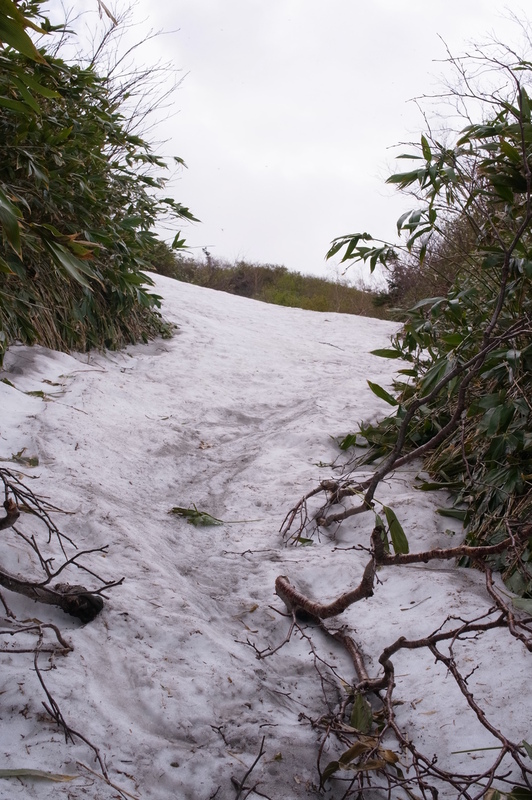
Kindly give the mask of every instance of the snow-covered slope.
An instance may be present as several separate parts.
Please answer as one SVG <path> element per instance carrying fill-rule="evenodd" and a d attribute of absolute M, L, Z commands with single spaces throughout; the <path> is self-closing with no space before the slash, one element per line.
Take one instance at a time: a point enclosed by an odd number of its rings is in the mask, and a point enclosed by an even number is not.
<path fill-rule="evenodd" d="M 311 548 L 286 548 L 278 535 L 282 519 L 296 500 L 333 471 L 325 465 L 339 456 L 334 439 L 387 409 L 368 389 L 366 379 L 389 385 L 395 363 L 368 354 L 386 344 L 396 325 L 371 319 L 277 307 L 157 277 L 157 289 L 164 297 L 164 315 L 179 327 L 174 339 L 132 347 L 118 354 L 63 355 L 37 348 L 12 347 L 1 376 L 13 384 L 0 383 L 0 459 L 22 451 L 39 459 L 39 466 L 23 468 L 32 489 L 72 515 L 58 515 L 57 524 L 84 549 L 109 545 L 108 553 L 91 556 L 90 567 L 107 579 L 126 579 L 109 593 L 104 612 L 85 627 L 61 612 L 4 592 L 19 620 L 30 617 L 58 624 L 75 649 L 66 657 L 56 657 L 44 678 L 69 725 L 99 747 L 113 782 L 132 796 L 157 800 L 224 800 L 238 795 L 238 785 L 257 756 L 263 736 L 265 752 L 248 782 L 272 800 L 318 797 L 317 752 L 321 733 L 308 722 L 326 712 L 320 682 L 307 641 L 297 637 L 271 657 L 258 661 L 255 651 L 280 644 L 290 625 L 274 592 L 275 577 L 286 575 L 316 599 L 329 600 L 359 582 L 366 556 L 348 547 L 366 541 L 374 520 L 370 514 L 350 519 L 333 539 L 326 535 Z M 68 743 L 42 712 L 43 692 L 32 669 L 31 654 L 3 655 L 0 688 L 0 768 L 30 768 L 77 775 L 72 782 L 55 784 L 30 778 L 0 780 L 0 798 L 107 799 L 121 795 L 82 765 L 99 770 L 84 742 Z M 380 650 L 401 635 L 426 636 L 450 614 L 470 614 L 487 606 L 481 574 L 440 565 L 383 570 L 377 594 L 341 615 L 368 653 L 368 663 L 377 673 Z M 495 743 L 462 706 L 455 687 L 427 655 L 401 656 L 396 696 L 405 702 L 399 713 L 426 750 L 447 764 L 451 752 Z M 475 655 L 478 681 L 495 716 L 504 713 L 517 740 L 528 737 L 529 714 L 517 701 L 526 679 L 524 647 L 492 635 Z M 383 486 L 379 498 L 395 508 L 416 549 L 448 541 L 445 521 L 432 513 L 440 499 L 412 489 L 412 473 L 402 472 Z M 8 529 L 1 540 L 2 563 L 22 575 L 32 571 L 24 549 Z M 173 506 L 193 506 L 227 522 L 217 527 L 195 527 L 169 512 Z M 346 684 L 355 680 L 352 668 L 341 651 L 318 637 L 316 641 Z M 512 646 L 512 670 L 502 676 L 495 666 Z M 347 787 L 333 780 L 325 796 L 340 798 Z M 470 767 L 471 755 L 454 756 L 457 767 Z M 23 392 L 42 390 L 47 400 Z M 41 670 L 50 666 L 41 655 Z"/>

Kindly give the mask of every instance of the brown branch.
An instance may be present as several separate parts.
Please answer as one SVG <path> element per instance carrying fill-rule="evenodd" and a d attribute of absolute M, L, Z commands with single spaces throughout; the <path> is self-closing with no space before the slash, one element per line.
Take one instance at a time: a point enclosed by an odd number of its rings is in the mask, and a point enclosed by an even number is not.
<path fill-rule="evenodd" d="M 109 781 L 108 774 L 102 758 L 99 749 L 93 744 L 82 734 L 70 727 L 66 721 L 58 705 L 47 686 L 38 665 L 38 658 L 40 650 L 39 647 L 35 650 L 34 657 L 34 668 L 39 681 L 48 700 L 48 704 L 43 701 L 43 706 L 45 709 L 64 732 L 66 742 L 70 741 L 74 743 L 74 736 L 86 743 L 91 748 L 100 767 L 102 774 L 107 781 Z"/>
<path fill-rule="evenodd" d="M 103 781 L 110 787 L 121 794 L 122 796 L 127 798 L 131 798 L 131 800 L 141 800 L 139 796 L 132 794 L 111 781 L 107 775 L 98 773 L 93 770 L 89 767 L 83 763 L 78 761 L 77 764 L 84 769 L 94 776 Z M 88 744 L 92 747 L 92 745 Z"/>
<path fill-rule="evenodd" d="M 265 736 L 263 736 L 261 743 L 259 752 L 257 756 L 251 766 L 247 771 L 241 781 L 239 781 L 233 777 L 232 781 L 235 787 L 238 791 L 235 800 L 239 800 L 241 798 L 243 790 L 249 787 L 245 787 L 245 782 L 257 764 L 264 754 L 264 746 Z M 254 791 L 254 787 L 249 791 Z"/>
<path fill-rule="evenodd" d="M 331 614 L 331 609 L 340 614 L 350 594 L 361 598 L 364 579 L 353 593 L 346 593 L 333 603 L 327 605 L 312 602 L 293 587 L 285 577 L 279 577 L 276 583 L 277 592 L 294 615 L 301 612 L 319 625 L 323 631 L 344 646 L 351 658 L 359 681 L 353 685 L 353 693 L 370 692 L 381 702 L 385 725 L 380 728 L 375 743 L 375 752 L 382 748 L 389 751 L 390 745 L 384 742 L 387 734 L 393 734 L 403 753 L 408 751 L 411 761 L 409 768 L 413 770 L 413 776 L 402 776 L 390 769 L 379 770 L 378 775 L 381 781 L 375 783 L 372 773 L 365 772 L 363 761 L 342 797 L 351 797 L 355 786 L 361 791 L 365 789 L 383 789 L 389 797 L 395 796 L 393 791 L 415 785 L 426 796 L 436 796 L 438 781 L 456 790 L 456 795 L 471 800 L 480 800 L 496 779 L 503 780 L 511 773 L 501 774 L 500 768 L 505 754 L 510 755 L 519 767 L 526 783 L 531 772 L 523 763 L 519 746 L 506 738 L 502 732 L 497 733 L 503 746 L 492 764 L 482 773 L 460 774 L 439 768 L 436 757 L 430 758 L 417 749 L 406 732 L 402 731 L 395 719 L 394 701 L 395 675 L 393 657 L 400 650 L 416 650 L 425 648 L 434 653 L 439 642 L 448 641 L 451 658 L 454 643 L 461 639 L 474 637 L 489 630 L 508 626 L 504 610 L 495 617 L 493 608 L 477 618 L 469 620 L 458 619 L 459 625 L 447 630 L 442 629 L 454 617 L 449 617 L 441 627 L 426 637 L 412 640 L 401 637 L 383 650 L 378 660 L 383 670 L 382 677 L 370 678 L 367 671 L 362 650 L 344 629 L 337 631 L 329 630 L 321 620 Z M 322 758 L 326 740 L 333 734 L 344 748 L 349 747 L 360 738 L 350 725 L 346 725 L 344 718 L 352 696 L 340 701 L 336 710 L 329 709 L 329 714 L 316 721 L 309 720 L 313 726 L 318 726 L 325 731 L 318 757 L 318 771 L 323 782 Z M 466 680 L 456 668 L 452 678 L 465 686 Z M 373 560 L 365 567 L 368 572 L 374 571 Z M 485 726 L 490 732 L 493 727 L 487 720 Z M 311 647 L 315 662 L 317 655 L 315 648 Z M 327 662 L 320 658 L 320 662 L 333 669 Z M 339 770 L 344 767 L 340 756 Z M 348 768 L 357 770 L 356 763 Z M 324 676 L 319 672 L 322 685 Z"/>
<path fill-rule="evenodd" d="M 246 642 L 254 651 L 258 659 L 263 659 L 272 656 L 288 643 L 292 636 L 294 629 L 299 627 L 297 623 L 296 614 L 291 612 L 292 621 L 288 632 L 282 642 L 274 648 L 269 646 L 261 650 L 252 642 L 248 638 Z"/>
<path fill-rule="evenodd" d="M 289 531 L 298 513 L 302 512 L 306 505 L 306 501 L 323 490 L 321 484 L 302 497 L 300 501 L 286 514 L 280 529 L 284 536 Z"/>
<path fill-rule="evenodd" d="M 10 491 L 13 495 L 20 509 L 25 511 L 34 515 L 42 521 L 48 530 L 48 542 L 50 542 L 53 534 L 56 537 L 66 558 L 65 546 L 65 542 L 75 547 L 74 541 L 60 531 L 51 518 L 49 512 L 53 511 L 58 512 L 67 513 L 38 497 L 12 472 L 4 468 L 0 468 L 0 478 L 3 482 L 6 494 Z"/>
<path fill-rule="evenodd" d="M 454 658 L 452 656 L 446 656 L 437 649 L 434 640 L 427 645 L 429 650 L 434 656 L 436 660 L 442 662 L 453 677 L 471 709 L 474 711 L 480 723 L 496 738 L 501 742 L 506 751 L 511 751 L 513 756 L 520 755 L 519 745 L 509 740 L 493 725 L 488 720 L 484 711 L 474 699 L 473 695 L 467 687 L 465 680 L 458 670 Z M 532 773 L 532 769 L 527 771 Z"/>
<path fill-rule="evenodd" d="M 529 539 L 532 534 L 532 526 L 527 526 L 518 535 L 510 537 L 495 545 L 485 546 L 473 546 L 463 545 L 452 548 L 441 549 L 437 548 L 424 552 L 392 555 L 385 552 L 381 534 L 381 527 L 375 527 L 371 539 L 377 565 L 400 565 L 416 563 L 425 563 L 431 560 L 449 560 L 460 557 L 468 557 L 474 560 L 479 560 L 500 553 L 521 542 Z"/>
<path fill-rule="evenodd" d="M 64 639 L 59 629 L 53 623 L 36 623 L 38 624 L 28 626 L 18 627 L 12 630 L 0 630 L 0 635 L 6 635 L 13 636 L 22 633 L 33 631 L 37 631 L 42 637 L 42 631 L 45 629 L 51 629 L 55 634 L 58 641 L 62 647 L 64 652 L 68 652 L 73 650 L 73 646 Z M 35 647 L 30 651 L 35 653 Z M 40 652 L 44 652 L 41 649 Z"/>
<path fill-rule="evenodd" d="M 14 525 L 20 515 L 20 512 L 15 502 L 11 499 L 6 499 L 3 504 L 3 505 L 6 510 L 6 516 L 0 519 L 0 530 L 5 529 Z"/>
<path fill-rule="evenodd" d="M 522 642 L 529 652 L 532 652 L 532 632 L 527 629 L 529 633 L 528 636 L 518 631 L 514 613 L 508 604 L 504 602 L 495 589 L 492 572 L 488 567 L 485 567 L 486 583 L 487 591 L 495 602 L 498 608 L 502 611 L 506 618 L 510 633 L 517 639 Z"/>
<path fill-rule="evenodd" d="M 367 671 L 363 654 L 360 648 L 353 638 L 346 634 L 345 631 L 341 630 L 333 632 L 322 626 L 332 637 L 342 644 L 351 658 L 357 675 L 360 682 L 368 682 L 371 680 Z"/>
<path fill-rule="evenodd" d="M 356 601 L 373 596 L 373 589 L 375 573 L 375 563 L 373 559 L 368 562 L 365 568 L 361 582 L 357 588 L 343 594 L 331 603 L 324 604 L 313 601 L 300 592 L 291 584 L 286 576 L 280 576 L 276 579 L 275 586 L 276 594 L 283 600 L 289 612 L 295 612 L 297 616 L 306 615 L 309 620 L 326 619 L 340 614 Z"/>
<path fill-rule="evenodd" d="M 387 676 L 394 671 L 391 662 L 391 656 L 402 649 L 413 650 L 431 646 L 440 641 L 451 639 L 456 639 L 468 633 L 477 633 L 505 626 L 504 616 L 501 615 L 494 620 L 484 623 L 479 622 L 475 620 L 464 623 L 458 628 L 447 631 L 435 632 L 426 637 L 415 640 L 408 640 L 403 636 L 399 637 L 393 644 L 383 650 L 378 660 L 384 670 L 384 678 L 374 680 L 369 684 L 361 683 L 356 689 L 379 688 L 388 688 Z"/>
<path fill-rule="evenodd" d="M 52 589 L 37 583 L 33 583 L 11 575 L 0 569 L 0 585 L 11 591 L 21 594 L 34 600 L 43 603 L 57 606 L 67 613 L 78 618 L 85 623 L 92 621 L 100 612 L 103 608 L 104 603 L 101 597 L 90 592 L 84 587 L 79 585 L 57 584 Z"/>
<path fill-rule="evenodd" d="M 448 560 L 465 556 L 478 560 L 499 553 L 521 541 L 529 538 L 532 532 L 532 527 L 528 526 L 517 536 L 508 538 L 494 546 L 474 547 L 466 545 L 444 549 L 434 549 L 418 553 L 399 554 L 391 555 L 385 552 L 379 527 L 375 528 L 371 536 L 374 558 L 366 566 L 361 582 L 358 587 L 343 594 L 329 604 L 320 603 L 312 600 L 298 590 L 291 584 L 286 576 L 280 576 L 276 579 L 275 590 L 290 612 L 294 612 L 301 618 L 302 614 L 310 620 L 326 619 L 340 614 L 355 602 L 372 596 L 376 565 L 401 565 L 415 563 L 424 563 L 430 560 Z"/>

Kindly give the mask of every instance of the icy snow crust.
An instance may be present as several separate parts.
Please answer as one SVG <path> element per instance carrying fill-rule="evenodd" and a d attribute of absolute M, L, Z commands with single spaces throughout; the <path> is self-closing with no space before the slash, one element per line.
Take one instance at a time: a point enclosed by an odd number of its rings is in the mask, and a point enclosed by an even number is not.
<path fill-rule="evenodd" d="M 38 467 L 24 469 L 33 490 L 71 513 L 55 520 L 84 549 L 109 544 L 108 556 L 92 556 L 90 567 L 109 580 L 125 576 L 123 585 L 111 591 L 102 614 L 84 627 L 61 611 L 3 592 L 17 617 L 57 623 L 75 649 L 50 663 L 41 655 L 45 678 L 68 723 L 99 747 L 113 781 L 135 797 L 157 800 L 225 800 L 238 794 L 231 779 L 242 780 L 265 738 L 265 753 L 249 779 L 270 800 L 342 796 L 346 785 L 335 781 L 320 795 L 316 761 L 321 732 L 308 722 L 327 711 L 307 643 L 296 637 L 270 659 L 258 660 L 248 641 L 260 650 L 280 643 L 289 629 L 282 602 L 274 594 L 275 577 L 282 574 L 311 596 L 326 602 L 359 582 L 367 556 L 348 547 L 368 541 L 373 515 L 355 516 L 308 548 L 286 548 L 278 532 L 288 508 L 333 470 L 322 466 L 339 455 L 332 437 L 345 436 L 362 419 L 374 418 L 388 409 L 369 390 L 366 379 L 389 386 L 396 363 L 370 355 L 372 348 L 385 347 L 396 325 L 372 319 L 278 307 L 157 277 L 156 290 L 164 296 L 164 315 L 180 327 L 172 340 L 131 347 L 121 353 L 71 356 L 38 348 L 12 347 L 2 373 L 16 388 L 0 382 L 0 459 L 22 451 L 39 459 Z M 97 769 L 90 750 L 82 742 L 68 743 L 42 712 L 43 694 L 27 654 L 3 655 L 0 688 L 0 768 L 32 768 L 79 776 L 69 784 L 26 779 L 0 780 L 0 798 L 52 798 L 104 800 L 120 795 L 79 764 Z M 380 651 L 401 635 L 419 638 L 435 630 L 448 614 L 473 615 L 489 607 L 481 574 L 435 563 L 381 570 L 375 596 L 350 608 L 341 618 L 366 652 L 369 672 L 376 676 Z M 396 656 L 398 716 L 422 752 L 438 755 L 440 766 L 479 772 L 490 751 L 450 756 L 453 751 L 496 745 L 466 706 L 451 678 L 423 651 Z M 469 685 L 495 723 L 501 722 L 517 742 L 530 736 L 525 649 L 499 630 L 465 651 L 475 670 Z M 392 505 L 407 532 L 412 550 L 449 545 L 448 522 L 433 511 L 446 500 L 413 490 L 414 471 L 402 472 L 384 483 L 377 498 Z M 2 565 L 21 575 L 31 574 L 31 563 L 9 529 L 2 536 Z M 225 521 L 251 520 L 198 529 L 168 512 L 172 507 L 193 505 Z M 316 633 L 315 644 L 347 683 L 354 681 L 354 671 L 342 651 Z M 342 753 L 331 745 L 325 763 Z M 45 391 L 49 399 L 26 395 L 26 391 Z"/>

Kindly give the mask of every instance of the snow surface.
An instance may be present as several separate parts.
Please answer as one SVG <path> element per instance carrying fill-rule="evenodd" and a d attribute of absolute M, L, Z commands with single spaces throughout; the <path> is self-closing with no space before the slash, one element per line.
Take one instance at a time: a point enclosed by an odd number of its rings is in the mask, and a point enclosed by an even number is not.
<path fill-rule="evenodd" d="M 309 595 L 326 603 L 359 582 L 367 556 L 349 547 L 367 541 L 374 522 L 372 514 L 355 516 L 308 548 L 285 547 L 278 532 L 286 512 L 319 481 L 335 474 L 327 465 L 339 455 L 334 438 L 350 433 L 360 420 L 374 418 L 389 408 L 370 392 L 366 379 L 389 386 L 395 364 L 368 353 L 386 345 L 397 325 L 372 319 L 278 307 L 154 276 L 166 318 L 179 326 L 173 339 L 128 348 L 118 354 L 63 355 L 40 347 L 13 346 L 6 359 L 0 390 L 0 465 L 23 472 L 33 491 L 71 514 L 56 514 L 56 523 L 84 549 L 109 545 L 108 553 L 90 556 L 90 568 L 108 580 L 126 577 L 122 585 L 110 591 L 102 615 L 85 626 L 58 610 L 3 591 L 18 619 L 35 618 L 58 625 L 75 649 L 67 656 L 39 657 L 45 679 L 67 722 L 101 749 L 111 780 L 134 797 L 161 800 L 235 798 L 239 782 L 257 757 L 263 735 L 265 753 L 251 774 L 258 790 L 271 799 L 341 798 L 346 785 L 333 780 L 320 795 L 316 762 L 321 732 L 309 723 L 327 711 L 308 643 L 297 636 L 270 658 L 258 660 L 250 642 L 260 650 L 281 643 L 290 625 L 274 592 L 275 577 L 284 575 Z M 0 780 L 0 798 L 57 798 L 103 800 L 121 795 L 81 765 L 99 771 L 84 742 L 67 743 L 42 709 L 43 693 L 32 667 L 32 654 L 4 654 L 0 684 L 0 769 L 28 768 L 77 775 L 70 784 L 18 778 Z M 381 570 L 375 597 L 352 606 L 341 617 L 365 651 L 370 674 L 378 675 L 378 655 L 400 635 L 419 638 L 434 631 L 449 614 L 475 615 L 490 606 L 480 572 L 434 563 Z M 493 746 L 497 743 L 480 725 L 443 669 L 423 650 L 396 655 L 398 717 L 420 749 L 439 758 L 440 766 L 477 772 L 492 752 L 450 753 Z M 529 674 L 524 646 L 499 630 L 461 648 L 463 663 L 477 668 L 469 684 L 492 720 L 518 741 L 530 736 Z M 433 512 L 446 498 L 413 489 L 414 468 L 384 482 L 378 499 L 394 508 L 415 550 L 450 544 L 449 522 Z M 2 564 L 13 573 L 32 575 L 32 562 L 10 529 L 2 535 Z M 342 650 L 315 631 L 315 645 L 348 685 L 356 678 Z M 174 506 L 193 506 L 227 522 L 218 527 L 194 527 L 168 511 Z M 40 460 L 37 467 L 19 467 L 10 459 L 21 451 Z M 343 752 L 331 739 L 324 763 Z M 90 579 L 77 571 L 71 583 Z M 27 393 L 44 390 L 46 399 Z"/>

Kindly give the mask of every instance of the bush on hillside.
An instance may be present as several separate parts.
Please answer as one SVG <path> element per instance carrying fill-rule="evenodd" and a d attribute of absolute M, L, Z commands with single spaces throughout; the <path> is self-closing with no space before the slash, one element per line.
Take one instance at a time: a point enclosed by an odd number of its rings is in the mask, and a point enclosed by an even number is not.
<path fill-rule="evenodd" d="M 165 180 L 152 174 L 155 167 L 159 172 L 166 167 L 143 139 L 128 132 L 127 120 L 122 116 L 116 94 L 111 101 L 111 83 L 93 67 L 83 68 L 34 47 L 25 30 L 39 23 L 41 33 L 52 30 L 50 22 L 40 15 L 40 0 L 26 4 L 25 17 L 10 0 L 5 0 L 2 12 L 4 46 L 0 47 L 0 220 L 3 236 L 0 246 L 0 365 L 7 346 L 16 339 L 29 344 L 36 342 L 58 349 L 112 348 L 168 330 L 156 310 L 160 300 L 146 289 L 152 282 L 142 271 L 150 266 L 150 251 L 158 244 L 152 227 L 163 210 L 178 218 L 192 218 L 190 211 L 169 198 L 159 198 Z"/>
<path fill-rule="evenodd" d="M 377 354 L 405 362 L 398 372 L 395 397 L 373 385 L 374 392 L 394 406 L 394 412 L 378 424 L 364 426 L 344 444 L 360 443 L 369 448 L 362 462 L 381 461 L 363 502 L 370 504 L 379 481 L 391 470 L 420 457 L 433 479 L 423 481 L 420 488 L 452 490 L 455 504 L 441 513 L 463 520 L 469 542 L 475 545 L 497 544 L 512 535 L 526 534 L 532 513 L 532 255 L 532 123 L 530 93 L 532 62 L 528 53 L 519 58 L 511 49 L 496 43 L 470 58 L 450 60 L 466 84 L 454 92 L 468 111 L 481 109 L 480 122 L 467 124 L 449 147 L 427 133 L 417 150 L 402 157 L 415 161 L 412 170 L 393 175 L 388 181 L 417 196 L 419 207 L 402 215 L 397 228 L 406 235 L 406 259 L 416 257 L 421 275 L 436 264 L 443 276 L 442 293 L 420 300 L 407 312 L 406 325 L 395 338 L 392 347 Z M 396 268 L 400 253 L 390 244 L 373 240 L 367 233 L 336 239 L 329 254 L 345 249 L 344 260 L 361 259 L 373 267 L 380 262 Z M 492 560 L 514 592 L 532 596 L 532 540 L 525 539 L 518 549 L 494 556 Z"/>
<path fill-rule="evenodd" d="M 254 264 L 240 260 L 233 264 L 214 258 L 207 252 L 205 261 L 171 252 L 166 245 L 156 251 L 152 264 L 152 269 L 175 279 L 274 304 L 316 311 L 346 313 L 381 318 L 388 318 L 386 310 L 378 308 L 374 305 L 375 293 L 353 287 L 346 281 L 334 281 L 290 271 L 285 266 Z"/>

